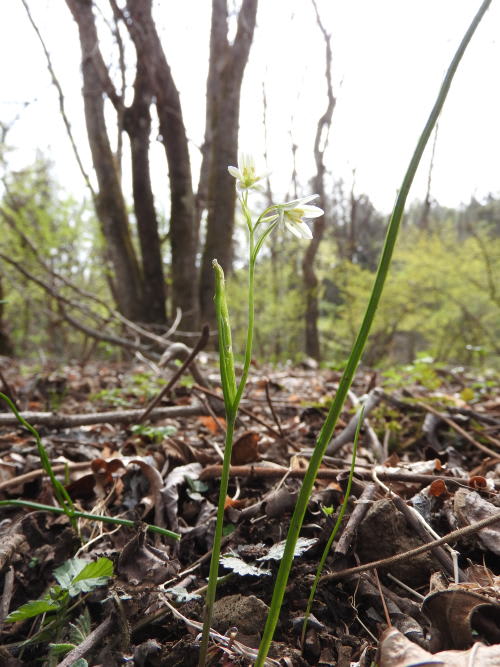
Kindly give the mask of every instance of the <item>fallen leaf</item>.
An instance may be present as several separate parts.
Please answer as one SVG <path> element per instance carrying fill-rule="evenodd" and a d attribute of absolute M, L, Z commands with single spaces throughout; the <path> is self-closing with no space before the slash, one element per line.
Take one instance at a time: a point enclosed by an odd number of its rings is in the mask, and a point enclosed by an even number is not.
<path fill-rule="evenodd" d="M 412 642 L 393 626 L 383 632 L 379 648 L 379 667 L 430 667 L 434 665 L 444 667 L 468 667 L 472 665 L 484 667 L 497 667 L 500 663 L 500 645 L 487 646 L 477 643 L 467 651 L 445 651 L 434 654 L 429 652 Z"/>
<path fill-rule="evenodd" d="M 258 460 L 258 444 L 261 436 L 257 433 L 252 431 L 248 431 L 244 433 L 234 442 L 232 451 L 231 460 L 231 465 L 244 465 Z"/>

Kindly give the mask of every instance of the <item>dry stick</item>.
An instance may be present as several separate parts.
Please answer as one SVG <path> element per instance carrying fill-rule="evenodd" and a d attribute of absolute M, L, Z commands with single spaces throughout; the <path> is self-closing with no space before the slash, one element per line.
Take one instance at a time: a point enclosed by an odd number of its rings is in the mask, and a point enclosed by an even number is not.
<path fill-rule="evenodd" d="M 411 509 L 400 496 L 391 492 L 391 499 L 396 507 L 405 517 L 408 523 L 424 542 L 430 542 L 432 539 L 422 523 L 417 518 Z M 437 558 L 442 566 L 453 579 L 455 576 L 455 566 L 452 559 L 443 547 L 438 547 L 432 550 L 433 555 Z M 464 573 L 458 569 L 458 576 L 460 580 L 464 581 L 465 577 Z"/>
<path fill-rule="evenodd" d="M 265 383 L 265 389 L 266 399 L 270 409 L 271 413 L 276 424 L 281 437 L 284 437 L 283 430 L 280 422 L 275 411 L 270 395 L 269 388 L 270 382 L 268 378 Z"/>
<path fill-rule="evenodd" d="M 39 469 L 14 477 L 14 478 L 0 482 L 0 491 L 26 483 L 43 476 L 47 474 L 44 469 Z M 71 471 L 87 469 L 91 467 L 91 461 L 84 461 L 86 462 L 66 463 L 52 466 L 52 470 L 56 473 L 63 472 L 67 469 L 71 470 Z"/>
<path fill-rule="evenodd" d="M 384 595 L 381 586 L 377 570 L 374 568 L 373 573 L 379 593 L 385 616 L 387 624 L 390 628 L 392 625 L 389 613 Z"/>
<path fill-rule="evenodd" d="M 345 528 L 342 532 L 334 551 L 334 555 L 342 557 L 349 554 L 350 546 L 354 538 L 354 534 L 369 508 L 377 490 L 376 484 L 370 483 L 365 488 L 356 503 Z"/>
<path fill-rule="evenodd" d="M 353 440 L 359 418 L 361 413 L 357 412 L 351 419 L 343 431 L 331 440 L 326 450 L 326 455 L 333 455 L 345 445 Z M 375 387 L 368 395 L 366 400 L 364 403 L 364 419 L 377 406 L 383 396 L 379 387 Z"/>
<path fill-rule="evenodd" d="M 441 538 L 428 543 L 408 551 L 389 557 L 351 568 L 325 575 L 321 578 L 321 582 L 333 581 L 376 568 L 384 567 L 410 559 L 413 557 L 442 545 L 447 544 L 463 537 L 471 535 L 492 524 L 500 521 L 500 512 L 495 514 L 482 520 L 451 532 Z"/>
<path fill-rule="evenodd" d="M 84 639 L 82 643 L 77 646 L 71 651 L 65 657 L 58 665 L 58 667 L 70 667 L 75 662 L 90 652 L 110 631 L 114 621 L 113 616 L 109 616 Z"/>
<path fill-rule="evenodd" d="M 202 327 L 202 331 L 200 337 L 192 350 L 181 366 L 168 382 L 146 408 L 137 423 L 142 425 L 151 413 L 168 391 L 170 391 L 179 379 L 194 360 L 199 352 L 206 347 L 209 339 L 209 327 L 207 323 Z"/>
<path fill-rule="evenodd" d="M 18 554 L 25 541 L 25 536 L 21 533 L 15 533 L 2 536 L 2 541 L 0 545 L 0 572 L 6 564 L 9 564 L 14 555 Z"/>
<path fill-rule="evenodd" d="M 385 481 L 395 481 L 428 485 L 437 480 L 441 480 L 452 487 L 469 487 L 469 478 L 448 477 L 441 475 L 429 475 L 387 471 L 389 472 L 376 471 L 378 478 Z M 230 471 L 230 476 L 246 477 L 269 478 L 279 477 L 287 473 L 293 478 L 303 478 L 305 470 L 298 469 L 290 470 L 282 466 L 265 467 L 253 465 L 231 466 Z M 201 472 L 200 479 L 204 480 L 220 477 L 222 469 L 222 465 L 210 465 Z M 320 468 L 316 477 L 324 479 L 337 479 L 338 474 L 347 472 L 345 468 L 330 469 L 326 468 Z M 355 478 L 368 481 L 372 479 L 372 470 L 356 469 Z M 495 481 L 495 488 L 500 488 L 500 481 Z"/>
<path fill-rule="evenodd" d="M 463 429 L 452 420 L 430 406 L 423 403 L 417 402 L 417 404 L 424 408 L 427 411 L 433 414 L 443 421 L 470 443 L 485 453 L 495 458 L 499 457 L 499 453 L 492 450 L 478 442 Z"/>
<path fill-rule="evenodd" d="M 107 423 L 112 424 L 124 424 L 135 423 L 143 413 L 143 409 L 132 409 L 128 410 L 112 411 L 99 413 L 67 414 L 57 414 L 50 412 L 22 412 L 21 416 L 27 421 L 33 424 L 50 426 L 56 428 L 68 428 L 77 426 Z M 150 416 L 150 420 L 177 417 L 203 416 L 206 412 L 202 405 L 185 405 L 156 408 Z M 14 415 L 8 414 L 0 414 L 0 426 L 14 425 L 18 423 Z"/>
<path fill-rule="evenodd" d="M 7 571 L 4 578 L 4 582 L 2 595 L 0 603 L 0 631 L 3 629 L 4 621 L 8 613 L 12 597 L 14 590 L 14 569 L 12 564 Z"/>

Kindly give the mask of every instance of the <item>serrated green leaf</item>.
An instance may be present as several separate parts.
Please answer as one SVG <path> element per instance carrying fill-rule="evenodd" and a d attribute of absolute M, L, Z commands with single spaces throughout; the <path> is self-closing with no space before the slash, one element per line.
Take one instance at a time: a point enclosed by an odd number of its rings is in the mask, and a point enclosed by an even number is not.
<path fill-rule="evenodd" d="M 90 633 L 91 629 L 91 624 L 90 615 L 87 607 L 85 607 L 84 610 L 78 617 L 75 621 L 75 623 L 70 623 L 69 637 L 71 641 L 78 645 L 82 643 Z"/>
<path fill-rule="evenodd" d="M 113 564 L 110 559 L 103 557 L 96 561 L 88 563 L 71 582 L 73 586 L 78 582 L 83 581 L 83 580 L 108 578 L 113 576 Z"/>
<path fill-rule="evenodd" d="M 66 560 L 60 567 L 59 567 L 54 570 L 54 576 L 62 588 L 69 590 L 70 587 L 73 581 L 77 576 L 89 563 L 87 560 L 76 558 Z"/>
<path fill-rule="evenodd" d="M 280 561 L 283 557 L 286 541 L 282 541 L 272 546 L 269 550 L 267 554 L 257 559 L 258 561 L 275 560 Z M 294 557 L 299 556 L 316 544 L 318 540 L 315 538 L 298 538 L 294 548 Z"/>
<path fill-rule="evenodd" d="M 20 621 L 37 616 L 50 611 L 56 611 L 61 607 L 57 601 L 45 598 L 40 600 L 35 600 L 27 602 L 16 610 L 12 612 L 5 618 L 5 622 L 12 623 Z"/>
<path fill-rule="evenodd" d="M 265 570 L 254 565 L 247 563 L 237 556 L 231 555 L 221 556 L 220 562 L 225 568 L 233 570 L 234 573 L 244 577 L 248 575 L 257 576 L 269 575 L 271 574 L 269 570 Z"/>

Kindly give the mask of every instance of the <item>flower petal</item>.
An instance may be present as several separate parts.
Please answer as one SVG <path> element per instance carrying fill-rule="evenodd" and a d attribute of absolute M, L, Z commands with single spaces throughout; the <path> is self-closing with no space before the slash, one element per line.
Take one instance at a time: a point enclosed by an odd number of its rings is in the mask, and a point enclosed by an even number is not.
<path fill-rule="evenodd" d="M 303 213 L 303 217 L 306 218 L 314 218 L 322 216 L 325 212 L 320 208 L 316 206 L 315 206 L 306 205 L 302 207 Z"/>
<path fill-rule="evenodd" d="M 299 198 L 283 204 L 282 205 L 285 210 L 288 210 L 296 208 L 304 208 L 304 204 L 311 201 L 320 195 L 314 194 L 306 197 Z"/>
<path fill-rule="evenodd" d="M 306 239 L 312 239 L 312 235 L 311 231 L 308 226 L 304 223 L 296 223 L 285 220 L 285 225 L 290 232 L 294 234 L 297 238 Z"/>
<path fill-rule="evenodd" d="M 233 166 L 228 166 L 227 168 L 230 175 L 237 179 L 241 179 L 241 174 L 238 168 L 237 168 Z"/>

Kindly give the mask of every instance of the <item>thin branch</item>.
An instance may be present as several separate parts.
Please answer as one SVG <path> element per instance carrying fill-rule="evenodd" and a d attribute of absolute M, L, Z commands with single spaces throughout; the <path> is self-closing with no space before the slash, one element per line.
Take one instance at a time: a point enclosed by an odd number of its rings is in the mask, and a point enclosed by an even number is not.
<path fill-rule="evenodd" d="M 326 582 L 333 581 L 376 568 L 389 566 L 404 561 L 409 560 L 415 556 L 440 546 L 474 534 L 496 522 L 500 522 L 500 512 L 497 513 L 482 520 L 451 532 L 439 539 L 433 541 L 411 550 L 386 558 L 371 562 L 366 564 L 325 575 L 321 578 L 320 582 Z"/>
<path fill-rule="evenodd" d="M 72 133 L 71 124 L 65 110 L 65 100 L 63 91 L 52 64 L 51 56 L 46 46 L 38 27 L 33 18 L 26 0 L 21 0 L 27 14 L 29 20 L 40 42 L 47 61 L 47 66 L 52 79 L 52 82 L 58 92 L 59 102 L 59 108 L 71 146 L 81 173 L 90 192 L 94 201 L 96 200 L 96 193 L 93 188 L 88 174 L 85 169 Z"/>

